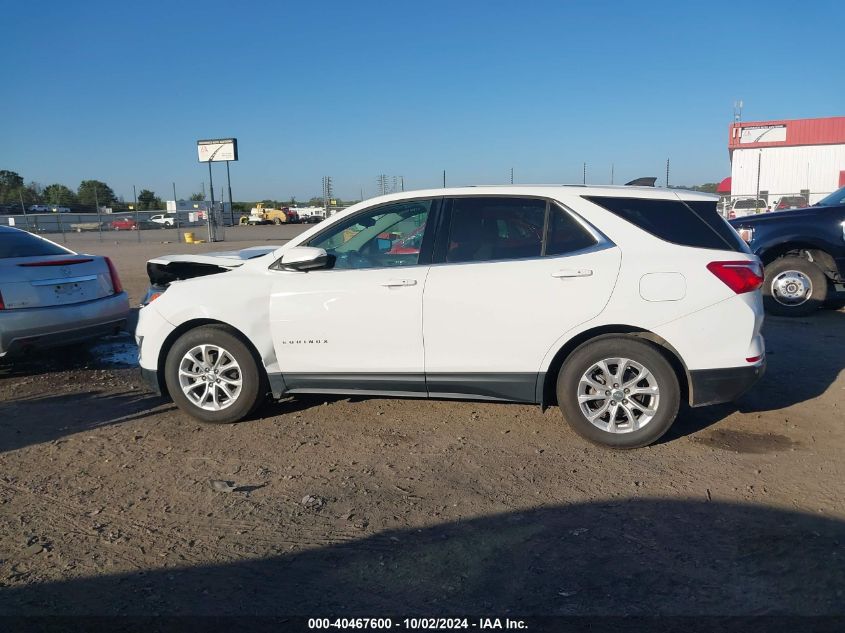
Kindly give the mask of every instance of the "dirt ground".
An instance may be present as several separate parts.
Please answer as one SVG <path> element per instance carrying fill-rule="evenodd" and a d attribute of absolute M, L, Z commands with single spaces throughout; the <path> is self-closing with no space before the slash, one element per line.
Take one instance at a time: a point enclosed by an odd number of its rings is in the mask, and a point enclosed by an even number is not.
<path fill-rule="evenodd" d="M 255 419 L 235 425 L 202 425 L 145 391 L 136 370 L 124 363 L 133 346 L 129 336 L 0 365 L 0 615 L 88 614 L 437 615 L 476 614 L 845 614 L 845 312 L 823 312 L 808 319 L 766 321 L 769 367 L 764 379 L 735 405 L 683 411 L 667 438 L 651 448 L 617 453 L 587 444 L 566 427 L 559 410 L 519 405 L 386 399 L 300 397 L 264 406 Z M 288 238 L 300 227 L 230 228 L 229 243 L 188 247 L 127 234 L 100 243 L 95 235 L 68 236 L 71 248 L 113 256 L 134 303 L 145 292 L 144 260 L 156 254 L 238 247 Z"/>

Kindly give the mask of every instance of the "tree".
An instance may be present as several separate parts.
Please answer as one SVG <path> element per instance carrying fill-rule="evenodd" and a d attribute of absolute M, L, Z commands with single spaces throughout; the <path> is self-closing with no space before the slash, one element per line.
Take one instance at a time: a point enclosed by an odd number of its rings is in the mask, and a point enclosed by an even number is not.
<path fill-rule="evenodd" d="M 105 205 L 107 206 L 111 204 L 115 201 L 115 195 L 112 189 L 106 183 L 96 180 L 85 180 L 80 183 L 78 190 L 78 203 L 94 206 L 98 201 L 101 206 Z"/>
<path fill-rule="evenodd" d="M 23 188 L 24 184 L 24 180 L 20 175 L 13 171 L 7 170 L 0 170 L 0 202 L 7 203 L 19 202 L 19 190 Z"/>
<path fill-rule="evenodd" d="M 192 193 L 189 198 L 189 200 L 194 201 L 203 201 L 205 196 L 201 193 Z"/>
<path fill-rule="evenodd" d="M 161 205 L 161 201 L 156 197 L 154 192 L 146 189 L 143 189 L 138 195 L 138 210 L 151 210 L 158 209 Z"/>
<path fill-rule="evenodd" d="M 42 193 L 44 201 L 50 204 L 63 205 L 76 203 L 77 199 L 76 193 L 64 185 L 57 183 L 46 186 Z"/>

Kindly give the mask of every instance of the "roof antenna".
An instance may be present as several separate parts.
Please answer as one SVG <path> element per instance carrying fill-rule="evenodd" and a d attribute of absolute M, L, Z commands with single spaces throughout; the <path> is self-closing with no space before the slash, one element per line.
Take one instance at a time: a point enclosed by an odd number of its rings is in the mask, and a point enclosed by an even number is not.
<path fill-rule="evenodd" d="M 733 119 L 734 123 L 740 123 L 742 119 L 742 115 L 743 101 L 739 100 L 734 102 L 733 111 Z"/>

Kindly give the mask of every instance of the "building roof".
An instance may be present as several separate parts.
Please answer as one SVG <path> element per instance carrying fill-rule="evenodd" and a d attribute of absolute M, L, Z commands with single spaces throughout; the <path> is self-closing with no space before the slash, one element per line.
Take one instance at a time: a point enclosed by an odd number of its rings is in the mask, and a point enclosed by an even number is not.
<path fill-rule="evenodd" d="M 814 145 L 845 144 L 845 116 L 807 119 L 742 122 L 734 123 L 729 126 L 729 150 L 768 147 L 788 147 Z"/>

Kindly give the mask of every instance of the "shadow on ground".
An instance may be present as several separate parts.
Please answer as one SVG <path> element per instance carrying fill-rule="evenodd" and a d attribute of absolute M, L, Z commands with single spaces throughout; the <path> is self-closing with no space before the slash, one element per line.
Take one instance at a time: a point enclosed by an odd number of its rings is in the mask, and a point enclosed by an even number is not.
<path fill-rule="evenodd" d="M 80 392 L 50 396 L 40 396 L 8 400 L 0 404 L 0 453 L 17 449 L 30 445 L 52 441 L 71 434 L 145 418 L 163 412 L 157 408 L 163 403 L 162 398 L 133 390 L 115 393 L 91 390 Z M 17 421 L 25 416 L 31 423 L 21 424 Z"/>
<path fill-rule="evenodd" d="M 8 588 L 0 594 L 0 615 L 86 614 L 91 615 L 146 614 L 234 615 L 238 614 L 343 616 L 468 614 L 527 615 L 780 614 L 845 615 L 845 522 L 762 507 L 683 501 L 631 500 L 621 502 L 550 507 L 462 521 L 419 530 L 391 531 L 328 547 L 255 560 L 136 572 Z"/>

